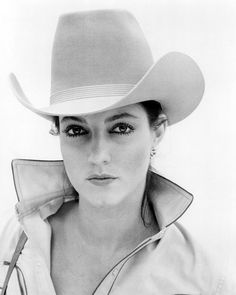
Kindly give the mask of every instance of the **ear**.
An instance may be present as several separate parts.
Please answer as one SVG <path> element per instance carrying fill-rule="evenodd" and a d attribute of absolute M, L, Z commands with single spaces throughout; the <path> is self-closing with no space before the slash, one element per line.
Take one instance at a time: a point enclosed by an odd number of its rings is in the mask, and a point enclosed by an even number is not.
<path fill-rule="evenodd" d="M 165 133 L 166 129 L 168 125 L 168 123 L 167 116 L 164 114 L 160 114 L 157 119 L 155 123 L 154 123 L 152 127 L 153 131 L 153 147 L 156 147 L 162 139 Z"/>

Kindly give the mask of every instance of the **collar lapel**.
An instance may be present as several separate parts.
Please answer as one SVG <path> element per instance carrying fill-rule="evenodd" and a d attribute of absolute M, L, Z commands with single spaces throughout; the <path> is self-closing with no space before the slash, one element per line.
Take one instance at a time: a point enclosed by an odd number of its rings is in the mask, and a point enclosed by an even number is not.
<path fill-rule="evenodd" d="M 34 207 L 38 207 L 56 198 L 70 196 L 78 197 L 77 193 L 72 186 L 67 176 L 63 161 L 50 161 L 28 160 L 21 160 L 17 159 L 12 161 L 12 168 L 16 192 L 19 202 L 17 206 L 18 210 L 22 211 L 26 211 Z M 150 170 L 150 181 L 148 189 L 148 195 L 153 205 L 158 223 L 161 229 L 168 226 L 179 218 L 187 209 L 190 205 L 194 197 L 188 192 L 176 184 L 165 178 L 157 174 L 155 170 Z"/>
<path fill-rule="evenodd" d="M 158 174 L 153 170 L 151 172 L 150 183 L 148 191 L 148 195 L 152 203 L 158 223 L 161 229 L 168 226 L 174 222 L 181 217 L 191 204 L 193 200 L 193 195 L 188 192 L 176 184 Z"/>

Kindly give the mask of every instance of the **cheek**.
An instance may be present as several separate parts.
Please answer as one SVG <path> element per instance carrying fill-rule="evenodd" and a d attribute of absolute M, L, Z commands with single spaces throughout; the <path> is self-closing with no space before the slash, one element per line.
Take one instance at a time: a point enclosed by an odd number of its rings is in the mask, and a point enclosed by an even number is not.
<path fill-rule="evenodd" d="M 135 145 L 130 149 L 121 155 L 119 153 L 119 157 L 118 160 L 125 170 L 125 172 L 131 171 L 131 175 L 137 175 L 135 174 L 143 171 L 145 175 L 148 168 L 150 160 L 150 153 L 149 146 L 146 144 L 141 145 L 140 143 Z"/>
<path fill-rule="evenodd" d="M 65 167 L 68 177 L 74 186 L 74 182 L 78 182 L 80 177 L 82 173 L 78 173 L 78 171 L 83 171 L 84 169 L 83 168 L 85 164 L 86 159 L 82 151 L 75 145 L 69 144 L 61 140 L 60 143 L 61 152 Z"/>
<path fill-rule="evenodd" d="M 60 140 L 60 146 L 61 152 L 64 162 L 66 166 L 72 164 L 70 163 L 74 161 L 72 160 L 74 157 L 73 147 L 72 147 L 62 140 Z"/>
<path fill-rule="evenodd" d="M 73 164 L 74 163 L 82 162 L 83 159 L 85 159 L 85 155 L 82 147 L 75 142 L 70 142 L 63 139 L 60 139 L 60 146 L 61 152 L 63 159 L 65 162 Z"/>

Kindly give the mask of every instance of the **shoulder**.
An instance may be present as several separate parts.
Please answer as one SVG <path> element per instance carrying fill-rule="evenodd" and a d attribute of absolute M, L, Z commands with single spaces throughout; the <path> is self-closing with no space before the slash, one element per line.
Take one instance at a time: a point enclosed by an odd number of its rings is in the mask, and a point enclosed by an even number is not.
<path fill-rule="evenodd" d="M 217 262 L 213 259 L 209 253 L 205 252 L 201 246 L 182 225 L 176 222 L 168 227 L 162 239 L 157 246 L 156 251 L 156 259 L 153 271 L 155 271 L 157 263 L 161 266 L 163 271 L 170 281 L 170 284 L 174 284 L 177 286 L 183 286 L 188 290 L 201 291 L 201 294 L 222 294 L 217 291 L 221 286 L 223 278 L 220 267 Z"/>
<path fill-rule="evenodd" d="M 21 233 L 22 233 L 22 229 L 20 223 L 19 223 L 17 218 L 12 209 L 10 209 L 1 214 L 0 221 L 0 242 L 1 240 L 0 247 L 0 261 L 10 260 L 14 252 Z"/>
<path fill-rule="evenodd" d="M 214 274 L 214 270 L 218 270 L 217 263 L 214 263 L 213 259 L 210 254 L 205 251 L 202 247 L 200 243 L 194 239 L 194 237 L 190 234 L 186 228 L 179 223 L 176 222 L 167 228 L 164 238 L 160 245 L 161 247 L 165 247 L 169 249 L 170 254 L 175 256 L 177 260 L 181 261 L 181 268 L 187 267 L 186 268 L 198 271 L 202 270 L 203 272 L 207 271 Z"/>

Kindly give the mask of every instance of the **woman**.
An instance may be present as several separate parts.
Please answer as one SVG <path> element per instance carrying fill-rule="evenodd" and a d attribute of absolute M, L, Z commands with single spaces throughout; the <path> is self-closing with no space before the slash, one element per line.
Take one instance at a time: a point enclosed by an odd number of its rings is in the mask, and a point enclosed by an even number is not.
<path fill-rule="evenodd" d="M 17 216 L 10 220 L 0 238 L 4 243 L 1 250 L 1 281 L 4 294 L 15 294 L 203 294 L 226 294 L 223 280 L 181 226 L 176 221 L 187 209 L 192 201 L 192 195 L 175 184 L 157 174 L 151 167 L 151 160 L 168 124 L 175 124 L 187 116 L 199 105 L 204 89 L 204 80 L 198 67 L 191 58 L 181 53 L 169 53 L 154 63 L 146 40 L 134 17 L 126 11 L 114 10 L 101 10 L 63 15 L 59 21 L 53 46 L 50 106 L 39 109 L 33 106 L 26 97 L 14 75 L 10 76 L 13 89 L 20 102 L 35 113 L 53 122 L 51 133 L 59 136 L 63 161 L 14 160 L 12 165 L 15 184 L 19 201 L 16 206 Z"/>

